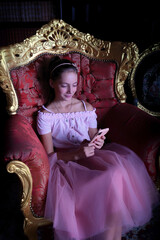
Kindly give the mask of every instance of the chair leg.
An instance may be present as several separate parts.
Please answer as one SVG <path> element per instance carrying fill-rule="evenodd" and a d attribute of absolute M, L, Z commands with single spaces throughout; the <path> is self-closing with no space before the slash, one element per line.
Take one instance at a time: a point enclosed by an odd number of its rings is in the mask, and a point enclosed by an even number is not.
<path fill-rule="evenodd" d="M 42 218 L 37 218 L 33 216 L 30 206 L 32 190 L 32 177 L 29 169 L 27 165 L 20 161 L 16 160 L 12 161 L 7 164 L 7 171 L 10 173 L 16 173 L 20 179 L 23 187 L 23 194 L 21 202 L 21 209 L 24 215 L 24 232 L 27 236 L 29 240 L 38 240 L 37 231 L 38 227 L 47 226 L 45 225 L 50 225 L 52 222 L 46 219 Z"/>

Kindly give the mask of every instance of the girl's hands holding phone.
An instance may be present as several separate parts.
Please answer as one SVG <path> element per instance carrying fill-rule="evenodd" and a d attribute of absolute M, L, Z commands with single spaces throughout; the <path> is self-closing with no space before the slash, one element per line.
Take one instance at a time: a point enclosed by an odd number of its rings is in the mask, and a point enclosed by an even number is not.
<path fill-rule="evenodd" d="M 104 144 L 104 139 L 105 141 L 106 137 L 102 135 L 101 137 L 94 140 L 93 143 L 90 143 L 89 146 L 93 144 L 94 147 L 95 145 L 95 148 L 100 149 L 102 148 Z"/>
<path fill-rule="evenodd" d="M 94 156 L 95 152 L 95 149 L 101 149 L 104 144 L 104 140 L 106 139 L 105 135 L 109 130 L 109 128 L 104 128 L 106 129 L 99 129 L 99 131 L 97 133 L 89 143 L 87 140 L 83 141 L 80 147 L 77 151 L 77 153 L 75 157 L 75 160 L 78 160 L 82 158 Z"/>
<path fill-rule="evenodd" d="M 96 135 L 95 135 L 91 141 L 88 145 L 89 146 L 95 146 L 95 148 L 100 149 L 101 149 L 104 144 L 104 140 L 106 139 L 105 135 L 105 133 L 106 135 L 109 130 L 109 128 L 104 128 L 106 129 L 99 129 L 99 130 Z"/>

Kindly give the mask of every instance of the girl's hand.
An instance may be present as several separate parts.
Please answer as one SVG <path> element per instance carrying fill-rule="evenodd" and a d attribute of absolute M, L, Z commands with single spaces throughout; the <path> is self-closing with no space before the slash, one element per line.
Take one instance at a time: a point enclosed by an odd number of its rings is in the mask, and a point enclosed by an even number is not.
<path fill-rule="evenodd" d="M 95 153 L 95 146 L 94 145 L 92 146 L 84 146 L 83 148 L 83 152 L 85 155 L 85 157 L 90 157 L 94 155 Z"/>
<path fill-rule="evenodd" d="M 76 156 L 76 160 L 78 160 L 86 157 L 90 157 L 94 155 L 95 153 L 95 147 L 93 144 L 90 146 L 86 145 L 82 145 L 78 150 Z"/>
<path fill-rule="evenodd" d="M 104 143 L 104 140 L 107 138 L 105 136 L 101 136 L 101 138 L 95 140 L 93 143 L 95 147 L 95 148 L 100 149 L 103 147 Z"/>

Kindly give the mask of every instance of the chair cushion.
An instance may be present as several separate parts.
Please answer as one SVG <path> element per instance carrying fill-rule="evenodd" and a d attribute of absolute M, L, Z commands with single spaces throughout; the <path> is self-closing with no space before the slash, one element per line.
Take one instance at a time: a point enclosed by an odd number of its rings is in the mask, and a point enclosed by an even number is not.
<path fill-rule="evenodd" d="M 90 59 L 83 55 L 79 53 L 69 53 L 60 57 L 70 59 L 77 65 L 78 71 L 78 81 L 77 98 L 85 100 L 91 103 L 96 109 L 97 107 L 98 121 L 101 121 L 101 119 L 111 107 L 118 103 L 114 90 L 114 83 L 117 67 L 115 62 L 111 61 L 99 61 L 94 59 Z M 48 90 L 47 71 L 46 73 L 47 66 L 49 59 L 54 56 L 50 54 L 43 54 L 33 61 L 28 64 L 24 66 L 18 67 L 10 71 L 12 81 L 16 91 L 18 97 L 19 103 L 19 108 L 18 113 L 26 117 L 35 130 L 35 121 L 36 117 L 35 115 L 37 111 L 47 100 L 46 93 Z"/>
<path fill-rule="evenodd" d="M 101 124 L 102 127 L 108 127 L 111 129 L 107 135 L 108 140 L 112 142 L 116 142 L 125 146 L 133 150 L 142 160 L 145 164 L 150 175 L 155 182 L 157 173 L 156 165 L 157 163 L 155 161 L 158 155 L 159 148 L 160 144 L 160 121 L 154 117 L 137 108 L 137 107 L 130 104 L 124 103 L 120 103 L 113 107 L 107 114 L 104 120 Z"/>

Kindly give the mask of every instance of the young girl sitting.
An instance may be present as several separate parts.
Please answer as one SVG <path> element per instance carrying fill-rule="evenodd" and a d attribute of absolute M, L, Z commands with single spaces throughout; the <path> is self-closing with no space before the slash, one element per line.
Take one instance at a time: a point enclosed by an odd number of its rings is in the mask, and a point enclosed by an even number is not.
<path fill-rule="evenodd" d="M 56 57 L 51 60 L 49 67 L 50 77 L 49 84 L 53 91 L 53 96 L 49 103 L 42 108 L 38 113 L 37 124 L 37 129 L 43 145 L 47 152 L 50 164 L 50 172 L 45 211 L 45 217 L 53 221 L 54 235 L 54 240 L 84 240 L 89 239 L 104 240 L 121 240 L 121 233 L 125 233 L 134 227 L 145 224 L 151 218 L 153 205 L 157 204 L 159 196 L 151 180 L 143 163 L 135 153 L 129 149 L 119 144 L 113 143 L 104 144 L 105 137 L 103 135 L 91 143 L 90 142 L 97 132 L 97 121 L 96 110 L 89 103 L 79 100 L 74 97 L 77 89 L 77 68 L 71 61 L 62 59 Z"/>

